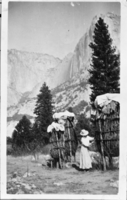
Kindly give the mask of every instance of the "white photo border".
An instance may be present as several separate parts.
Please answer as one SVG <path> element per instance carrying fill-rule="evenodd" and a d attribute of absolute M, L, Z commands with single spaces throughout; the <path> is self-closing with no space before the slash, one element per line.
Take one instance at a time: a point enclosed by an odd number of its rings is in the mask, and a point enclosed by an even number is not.
<path fill-rule="evenodd" d="M 71 195 L 52 195 L 54 194 L 48 195 L 50 194 L 42 195 L 24 195 L 11 195 L 6 193 L 7 175 L 7 169 L 6 162 L 7 164 L 6 148 L 6 144 L 7 122 L 7 64 L 8 34 L 8 2 L 12 2 L 8 0 L 3 0 L 2 5 L 2 25 L 1 48 L 2 48 L 1 55 L 1 199 L 98 199 L 96 200 L 103 199 L 117 199 L 122 200 L 126 199 L 126 172 L 127 164 L 126 166 L 127 160 L 127 156 L 126 152 L 127 148 L 126 149 L 127 143 L 127 116 L 126 118 L 127 110 L 127 88 L 126 84 L 127 76 L 127 24 L 127 0 L 115 1 L 87 1 L 78 1 L 81 2 L 120 2 L 121 6 L 121 40 L 120 38 L 121 46 L 121 76 L 121 96 L 120 119 L 120 158 L 119 181 L 119 191 L 118 195 L 75 195 L 77 194 Z M 53 2 L 53 1 L 37 1 L 27 0 L 27 2 Z M 25 0 L 20 0 L 20 2 L 26 2 Z M 17 2 L 19 1 L 13 0 L 13 2 Z M 56 2 L 61 2 L 59 1 L 54 1 Z M 67 2 L 71 2 L 69 1 L 64 1 Z M 79 2 L 77 1 L 72 1 L 75 2 Z"/>

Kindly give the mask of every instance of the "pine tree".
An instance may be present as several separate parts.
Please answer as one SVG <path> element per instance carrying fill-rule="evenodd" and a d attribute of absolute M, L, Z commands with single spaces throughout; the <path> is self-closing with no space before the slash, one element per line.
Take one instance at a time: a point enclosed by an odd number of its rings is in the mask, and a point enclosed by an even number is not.
<path fill-rule="evenodd" d="M 17 147 L 15 148 L 19 147 L 23 150 L 26 150 L 26 146 L 31 142 L 32 130 L 32 126 L 30 120 L 24 115 L 17 125 L 16 126 L 14 131 L 12 135 L 12 143 L 13 147 Z"/>
<path fill-rule="evenodd" d="M 40 141 L 44 144 L 48 143 L 49 141 L 49 134 L 47 133 L 47 129 L 48 125 L 50 125 L 52 121 L 53 109 L 52 101 L 52 97 L 51 92 L 46 84 L 47 83 L 44 83 L 40 90 L 40 92 L 37 97 L 36 107 L 35 108 L 34 112 L 36 115 L 35 121 L 36 125 L 36 132 L 38 139 L 38 141 Z"/>
<path fill-rule="evenodd" d="M 119 83 L 119 74 L 120 68 L 119 70 L 120 60 L 120 55 L 116 53 L 116 48 L 112 46 L 112 40 L 109 33 L 108 28 L 108 26 L 101 17 L 99 19 L 95 25 L 94 33 L 93 38 L 93 42 L 89 43 L 92 50 L 92 60 L 91 69 L 89 70 L 90 74 L 89 82 L 91 86 L 92 92 L 91 96 L 90 97 L 92 103 L 95 100 L 96 96 L 107 93 L 118 93 L 120 92 Z"/>

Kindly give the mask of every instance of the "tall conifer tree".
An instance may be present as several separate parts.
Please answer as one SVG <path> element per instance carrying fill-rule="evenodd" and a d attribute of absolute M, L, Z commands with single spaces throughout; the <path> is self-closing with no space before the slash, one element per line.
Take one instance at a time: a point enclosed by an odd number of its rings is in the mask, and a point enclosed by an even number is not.
<path fill-rule="evenodd" d="M 48 143 L 49 141 L 49 134 L 47 133 L 47 129 L 48 125 L 50 125 L 52 121 L 53 109 L 52 101 L 52 97 L 51 92 L 46 84 L 47 83 L 44 83 L 40 90 L 40 92 L 37 97 L 36 107 L 35 108 L 34 113 L 36 114 L 35 125 L 34 127 L 36 127 L 34 131 L 36 131 L 37 136 L 38 140 L 44 144 Z"/>
<path fill-rule="evenodd" d="M 91 96 L 90 97 L 92 103 L 95 100 L 96 96 L 107 93 L 118 93 L 120 92 L 119 83 L 120 59 L 120 55 L 116 53 L 116 48 L 112 46 L 112 40 L 109 33 L 108 28 L 108 26 L 101 17 L 99 19 L 95 25 L 94 33 L 93 38 L 93 42 L 89 43 L 92 50 L 92 60 L 91 69 L 89 70 L 90 74 L 89 82 L 91 86 L 92 92 Z"/>

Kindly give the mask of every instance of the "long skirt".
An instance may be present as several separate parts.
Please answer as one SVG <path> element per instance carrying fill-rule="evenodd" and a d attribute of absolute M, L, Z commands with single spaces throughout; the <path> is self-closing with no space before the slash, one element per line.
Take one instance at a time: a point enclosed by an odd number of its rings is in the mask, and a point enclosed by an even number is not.
<path fill-rule="evenodd" d="M 91 165 L 92 162 L 89 154 L 89 150 L 85 147 L 81 146 L 80 157 L 80 168 L 83 169 L 88 169 L 92 168 L 92 163 Z"/>

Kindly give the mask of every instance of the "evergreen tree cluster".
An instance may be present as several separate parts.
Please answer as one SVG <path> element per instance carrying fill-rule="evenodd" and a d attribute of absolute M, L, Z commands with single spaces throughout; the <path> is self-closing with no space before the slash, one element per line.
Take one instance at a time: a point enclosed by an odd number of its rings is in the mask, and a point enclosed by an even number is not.
<path fill-rule="evenodd" d="M 17 150 L 22 152 L 26 152 L 28 151 L 27 146 L 32 140 L 32 134 L 31 136 L 32 129 L 32 125 L 29 119 L 24 115 L 17 125 L 16 126 L 14 132 L 13 130 L 12 139 L 12 147 L 14 151 L 18 151 Z"/>
<path fill-rule="evenodd" d="M 31 124 L 30 120 L 25 116 L 22 117 L 22 118 L 16 126 L 14 131 L 12 135 L 12 144 L 13 150 L 18 150 L 21 152 L 19 153 L 26 152 L 24 153 L 40 150 L 42 146 L 49 143 L 49 135 L 47 132 L 47 127 L 51 124 L 52 120 L 53 110 L 52 100 L 52 96 L 50 91 L 45 82 L 41 87 L 40 92 L 38 95 L 35 107 L 34 112 L 36 115 L 34 124 Z"/>
<path fill-rule="evenodd" d="M 79 141 L 80 141 L 80 136 L 81 138 L 80 133 L 82 129 L 88 130 L 91 135 L 92 135 L 92 132 L 90 120 L 89 118 L 86 118 L 84 114 L 80 114 L 77 120 L 78 120 L 76 126 L 75 127 L 75 131 Z"/>
<path fill-rule="evenodd" d="M 108 28 L 108 26 L 101 17 L 99 19 L 95 25 L 94 33 L 93 38 L 93 42 L 91 42 L 89 46 L 91 47 L 92 51 L 92 58 L 91 69 L 89 70 L 90 74 L 89 82 L 91 86 L 92 92 L 90 99 L 91 97 L 91 102 L 94 102 L 96 96 L 107 93 L 118 93 L 120 92 L 119 83 L 119 79 L 120 67 L 119 69 L 120 63 L 120 55 L 116 53 L 116 48 L 112 46 L 112 40 L 109 33 Z"/>

